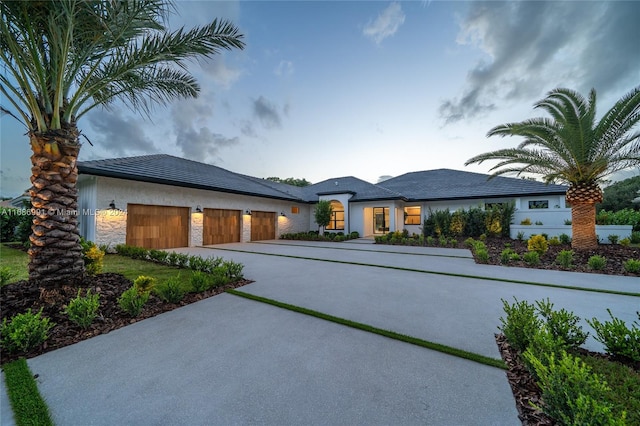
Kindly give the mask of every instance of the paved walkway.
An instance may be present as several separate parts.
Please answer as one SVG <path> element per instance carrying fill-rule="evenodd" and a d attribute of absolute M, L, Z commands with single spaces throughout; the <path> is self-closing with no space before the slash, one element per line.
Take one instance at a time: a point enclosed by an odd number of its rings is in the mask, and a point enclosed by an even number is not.
<path fill-rule="evenodd" d="M 38 380 L 40 389 L 51 408 L 57 425 L 105 425 L 122 424 L 153 425 L 268 424 L 353 425 L 357 424 L 510 425 L 520 424 L 504 371 L 225 293 L 28 361 Z M 503 314 L 501 298 L 533 301 L 548 297 L 560 308 L 565 307 L 583 318 L 607 318 L 606 308 L 625 321 L 631 322 L 640 306 L 640 298 L 511 283 L 503 281 L 434 274 L 442 272 L 547 283 L 640 292 L 637 278 L 632 278 L 476 265 L 466 250 L 438 249 L 347 243 L 272 242 L 236 244 L 179 250 L 205 256 L 219 256 L 244 263 L 246 276 L 257 281 L 239 290 L 499 359 L 493 336 Z M 2 399 L 2 425 L 11 424 Z M 591 338 L 588 347 L 601 349 Z"/>

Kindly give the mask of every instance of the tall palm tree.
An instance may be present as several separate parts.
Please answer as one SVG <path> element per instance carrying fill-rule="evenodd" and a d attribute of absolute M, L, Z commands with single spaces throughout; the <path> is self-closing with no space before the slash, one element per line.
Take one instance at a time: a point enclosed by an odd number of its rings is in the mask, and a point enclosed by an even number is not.
<path fill-rule="evenodd" d="M 150 116 L 152 104 L 164 104 L 176 98 L 196 97 L 200 89 L 195 79 L 186 68 L 186 60 L 212 56 L 223 49 L 244 48 L 243 36 L 231 22 L 214 20 L 211 24 L 189 30 L 180 29 L 171 32 L 164 26 L 172 5 L 165 0 L 102 0 L 10 1 L 1 0 L 0 5 L 0 92 L 10 104 L 0 106 L 1 112 L 22 121 L 26 126 L 32 151 L 31 201 L 34 213 L 30 248 L 29 278 L 48 288 L 75 282 L 84 274 L 77 219 L 77 159 L 81 144 L 77 120 L 97 106 L 108 106 L 118 99 L 132 109 Z"/>
<path fill-rule="evenodd" d="M 491 170 L 493 176 L 516 172 L 541 174 L 546 182 L 561 182 L 569 185 L 565 200 L 572 206 L 572 247 L 576 249 L 594 248 L 598 243 L 595 231 L 595 204 L 602 201 L 602 191 L 598 185 L 604 178 L 615 172 L 640 165 L 640 131 L 631 132 L 640 119 L 640 85 L 621 98 L 600 120 L 596 121 L 596 92 L 592 89 L 587 100 L 576 91 L 560 88 L 549 92 L 546 98 L 535 104 L 535 108 L 541 108 L 550 114 L 552 118 L 534 118 L 522 122 L 500 125 L 490 130 L 487 136 L 521 136 L 525 138 L 516 148 L 503 149 L 478 155 L 468 160 L 465 164 L 480 163 L 486 160 L 501 160 Z"/>

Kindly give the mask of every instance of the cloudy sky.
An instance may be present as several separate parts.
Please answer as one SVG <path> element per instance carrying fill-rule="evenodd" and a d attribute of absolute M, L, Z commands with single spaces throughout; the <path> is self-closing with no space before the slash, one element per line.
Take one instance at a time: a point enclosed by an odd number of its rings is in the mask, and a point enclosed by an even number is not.
<path fill-rule="evenodd" d="M 154 111 L 152 121 L 118 105 L 108 111 L 97 109 L 83 117 L 78 126 L 94 145 L 83 144 L 80 160 L 164 153 L 210 163 L 236 172 L 261 177 L 272 176 L 304 178 L 312 182 L 350 175 L 375 183 L 382 175 L 395 176 L 412 171 L 442 168 L 487 172 L 491 163 L 464 167 L 464 161 L 479 153 L 518 144 L 518 139 L 486 138 L 487 131 L 498 124 L 522 120 L 542 114 L 531 107 L 554 87 L 567 87 L 585 93 L 596 88 L 600 114 L 640 82 L 640 1 L 503 2 L 422 1 L 400 2 L 366 1 L 239 1 L 177 1 L 177 15 L 171 18 L 171 28 L 206 24 L 217 17 L 232 20 L 245 36 L 246 47 L 190 66 L 203 88 L 198 99 L 180 101 Z M 1 118 L 1 196 L 14 196 L 29 187 L 30 153 L 24 128 L 8 115 Z M 639 174 L 637 169 L 625 177 Z"/>

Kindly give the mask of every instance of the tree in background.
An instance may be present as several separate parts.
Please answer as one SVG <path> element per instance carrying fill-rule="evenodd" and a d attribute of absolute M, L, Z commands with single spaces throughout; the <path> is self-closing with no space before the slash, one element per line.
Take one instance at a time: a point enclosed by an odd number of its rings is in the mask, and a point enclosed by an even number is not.
<path fill-rule="evenodd" d="M 541 175 L 546 182 L 557 181 L 570 184 L 566 194 L 566 200 L 572 207 L 572 247 L 576 249 L 589 249 L 597 246 L 598 242 L 595 229 L 596 204 L 602 202 L 603 194 L 598 183 L 614 172 L 640 166 L 640 131 L 631 132 L 640 120 L 640 85 L 621 98 L 600 120 L 596 122 L 596 92 L 592 89 L 587 100 L 576 91 L 560 88 L 549 92 L 546 98 L 536 103 L 535 108 L 543 108 L 552 118 L 534 118 L 522 122 L 500 125 L 490 130 L 487 136 L 521 136 L 525 138 L 516 148 L 503 149 L 478 155 L 468 160 L 465 165 L 491 160 L 501 160 L 491 169 L 492 177 L 508 173 L 529 173 Z"/>
<path fill-rule="evenodd" d="M 319 227 L 320 234 L 324 236 L 324 230 L 329 224 L 331 220 L 332 213 L 332 209 L 331 202 L 326 200 L 321 200 L 316 204 L 315 209 L 314 218 Z"/>
<path fill-rule="evenodd" d="M 625 209 L 631 209 L 640 210 L 640 204 L 633 203 L 633 199 L 639 196 L 640 186 L 640 176 L 636 176 L 615 183 L 603 189 L 603 202 L 597 206 L 597 211 L 605 210 L 610 211 L 617 211 Z"/>
<path fill-rule="evenodd" d="M 84 274 L 77 215 L 77 160 L 81 144 L 77 121 L 96 106 L 108 106 L 118 99 L 132 109 L 151 115 L 150 107 L 155 104 L 165 104 L 174 99 L 196 97 L 200 89 L 194 77 L 189 72 L 184 60 L 211 57 L 224 49 L 243 48 L 244 44 L 237 28 L 227 21 L 214 20 L 211 24 L 186 31 L 182 28 L 171 33 L 164 25 L 172 6 L 167 0 L 94 1 L 59 0 L 55 1 L 0 1 L 0 92 L 6 105 L 0 105 L 0 111 L 24 122 L 32 150 L 31 203 L 34 210 L 30 250 L 29 277 L 45 288 L 76 283 Z M 10 142 L 2 140 L 3 148 Z"/>
<path fill-rule="evenodd" d="M 298 179 L 292 177 L 284 179 L 282 179 L 278 177 L 268 177 L 265 179 L 275 182 L 282 183 L 294 186 L 303 187 L 305 187 L 311 185 L 311 182 L 310 182 L 305 179 L 306 178 Z"/>

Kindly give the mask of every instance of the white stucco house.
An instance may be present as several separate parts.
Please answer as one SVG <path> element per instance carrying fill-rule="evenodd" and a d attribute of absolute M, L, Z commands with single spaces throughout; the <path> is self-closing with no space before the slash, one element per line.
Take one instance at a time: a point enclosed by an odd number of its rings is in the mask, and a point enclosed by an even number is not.
<path fill-rule="evenodd" d="M 494 203 L 514 202 L 516 207 L 515 224 L 526 218 L 549 225 L 563 225 L 571 216 L 564 198 L 567 187 L 515 178 L 499 177 L 488 180 L 488 175 L 447 169 L 412 172 L 375 184 L 352 177 L 333 178 L 302 188 L 236 173 L 211 165 L 167 155 L 166 154 L 78 162 L 80 226 L 82 236 L 97 243 L 114 245 L 123 243 L 151 248 L 168 248 L 274 239 L 285 233 L 308 231 L 319 229 L 314 221 L 314 205 L 320 200 L 329 200 L 333 207 L 333 217 L 327 231 L 348 233 L 356 231 L 363 237 L 406 229 L 412 233 L 421 233 L 421 224 L 428 210 L 486 207 Z"/>

